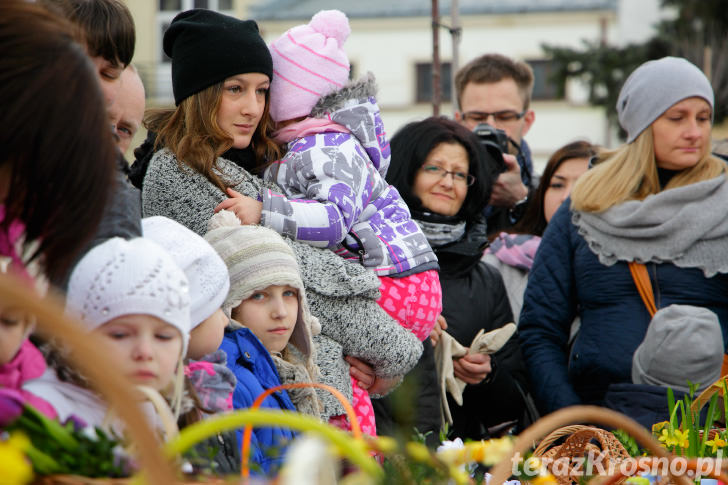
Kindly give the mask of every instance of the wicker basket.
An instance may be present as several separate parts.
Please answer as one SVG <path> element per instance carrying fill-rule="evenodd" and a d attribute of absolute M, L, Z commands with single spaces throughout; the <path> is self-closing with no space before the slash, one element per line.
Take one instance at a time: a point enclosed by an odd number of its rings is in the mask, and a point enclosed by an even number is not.
<path fill-rule="evenodd" d="M 600 428 L 583 425 L 571 425 L 554 430 L 541 441 L 532 454 L 537 457 L 546 458 L 547 467 L 561 485 L 575 485 L 579 483 L 582 474 L 581 459 L 593 458 L 602 454 L 605 465 L 618 465 L 624 460 L 631 457 L 624 447 L 612 433 Z M 569 461 L 569 471 L 567 475 L 554 473 L 551 464 L 564 459 Z M 557 445 L 556 443 L 563 439 L 563 443 Z"/>
<path fill-rule="evenodd" d="M 538 443 L 542 453 L 546 452 L 561 437 L 571 434 L 583 432 L 585 428 L 568 428 L 572 424 L 586 422 L 623 430 L 635 438 L 640 445 L 648 450 L 652 457 L 646 460 L 665 459 L 669 465 L 676 457 L 663 448 L 657 440 L 643 427 L 638 423 L 630 418 L 612 410 L 591 406 L 575 406 L 569 408 L 565 408 L 541 418 L 519 435 L 514 445 L 514 449 L 511 455 L 496 465 L 492 471 L 491 484 L 501 484 L 511 475 L 512 465 L 516 457 L 523 456 Z M 595 480 L 603 485 L 608 485 L 616 483 L 625 477 L 618 471 L 615 475 L 603 477 L 596 477 Z M 671 477 L 671 481 L 679 485 L 693 485 L 692 481 L 685 473 Z M 698 465 L 697 460 L 687 460 L 687 468 L 682 468 L 683 471 L 695 471 Z M 588 445 L 583 443 L 588 435 L 584 435 L 580 440 L 576 440 L 575 449 L 586 449 Z M 712 473 L 711 478 L 716 478 L 723 482 L 728 484 L 728 475 L 723 471 L 720 475 Z M 606 448 L 612 451 L 611 445 L 605 444 Z M 594 438 L 589 438 L 590 444 Z M 539 443 L 543 443 L 542 448 Z M 673 468 L 668 466 L 668 470 Z"/>

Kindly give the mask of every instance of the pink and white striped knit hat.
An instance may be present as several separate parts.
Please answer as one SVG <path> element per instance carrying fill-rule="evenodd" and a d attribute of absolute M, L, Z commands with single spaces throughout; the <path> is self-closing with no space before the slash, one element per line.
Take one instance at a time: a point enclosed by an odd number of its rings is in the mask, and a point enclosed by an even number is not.
<path fill-rule="evenodd" d="M 270 89 L 270 114 L 273 120 L 277 122 L 309 115 L 319 98 L 343 87 L 348 81 L 350 65 L 342 46 L 351 32 L 346 14 L 338 10 L 322 10 L 313 16 L 309 24 L 296 26 L 288 30 L 279 38 L 271 43 L 269 48 L 273 61 L 274 74 Z"/>

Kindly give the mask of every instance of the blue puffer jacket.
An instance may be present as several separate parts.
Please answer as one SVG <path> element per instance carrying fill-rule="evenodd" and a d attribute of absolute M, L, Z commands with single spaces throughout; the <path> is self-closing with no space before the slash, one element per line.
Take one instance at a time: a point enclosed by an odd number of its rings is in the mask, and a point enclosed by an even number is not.
<path fill-rule="evenodd" d="M 531 378 L 531 390 L 541 411 L 550 412 L 566 406 L 584 403 L 601 405 L 608 386 L 613 383 L 631 383 L 632 355 L 644 338 L 650 317 L 632 279 L 627 263 L 621 262 L 609 267 L 602 265 L 572 222 L 569 199 L 558 210 L 548 225 L 531 270 L 519 324 L 521 346 Z M 728 275 L 722 274 L 707 279 L 699 269 L 677 267 L 668 263 L 647 265 L 658 309 L 673 304 L 684 304 L 704 307 L 716 313 L 721 323 L 724 341 L 728 341 Z M 581 328 L 570 350 L 568 344 L 570 325 L 576 315 L 581 316 Z"/>
<path fill-rule="evenodd" d="M 233 409 L 242 409 L 251 407 L 255 399 L 267 389 L 281 384 L 277 370 L 269 353 L 255 335 L 247 327 L 227 332 L 220 347 L 227 355 L 227 365 L 233 372 L 238 380 L 233 393 Z M 284 459 L 280 448 L 293 439 L 295 434 L 287 428 L 269 427 L 255 427 L 252 435 L 251 448 L 251 471 L 268 475 L 274 474 Z M 266 398 L 260 408 L 296 411 L 286 391 L 278 391 Z M 241 442 L 242 431 L 238 431 L 238 446 Z"/>

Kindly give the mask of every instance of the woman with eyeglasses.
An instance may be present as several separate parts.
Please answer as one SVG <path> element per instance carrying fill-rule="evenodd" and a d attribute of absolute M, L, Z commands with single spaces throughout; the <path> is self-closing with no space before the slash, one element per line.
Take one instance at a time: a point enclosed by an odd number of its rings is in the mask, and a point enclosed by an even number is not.
<path fill-rule="evenodd" d="M 514 321 L 501 276 L 496 269 L 480 260 L 487 241 L 483 210 L 488 201 L 495 176 L 489 167 L 495 165 L 475 134 L 457 123 L 443 118 L 432 117 L 423 121 L 411 123 L 402 128 L 391 140 L 392 160 L 386 179 L 397 189 L 409 207 L 413 217 L 422 229 L 439 260 L 444 309 L 431 336 L 433 346 L 442 341 L 441 332 L 445 330 L 464 347 L 468 347 L 481 329 L 487 332 Z M 457 405 L 449 395 L 448 403 L 454 421 L 450 430 L 453 437 L 480 439 L 490 436 L 509 426 L 498 426 L 504 423 L 518 421 L 524 410 L 524 403 L 520 389 L 525 389 L 526 374 L 517 339 L 513 337 L 494 355 L 471 354 L 453 360 L 454 374 L 467 384 L 463 394 L 463 406 Z M 415 426 L 422 432 L 439 430 L 438 403 L 423 397 L 427 402 L 419 402 Z M 432 373 L 420 372 L 425 375 L 421 380 L 420 396 L 427 395 L 440 399 L 435 377 Z M 426 371 L 427 362 L 420 361 L 420 371 Z"/>

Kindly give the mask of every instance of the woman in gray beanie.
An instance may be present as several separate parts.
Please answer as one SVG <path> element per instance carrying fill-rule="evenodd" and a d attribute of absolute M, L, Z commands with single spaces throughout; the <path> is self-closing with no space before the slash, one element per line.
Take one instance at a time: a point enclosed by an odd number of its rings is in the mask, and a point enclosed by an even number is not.
<path fill-rule="evenodd" d="M 728 207 L 728 187 L 725 163 L 710 154 L 714 96 L 710 83 L 698 68 L 683 58 L 668 57 L 643 64 L 627 78 L 616 104 L 620 123 L 627 133 L 627 144 L 601 155 L 598 164 L 579 179 L 568 200 L 557 211 L 546 230 L 530 274 L 519 325 L 521 344 L 532 382 L 532 390 L 542 411 L 549 412 L 572 404 L 602 404 L 609 384 L 632 383 L 633 354 L 643 341 L 652 317 L 639 293 L 629 267 L 630 262 L 645 264 L 657 310 L 676 304 L 705 308 L 717 316 L 724 342 L 728 341 L 728 223 L 723 208 Z M 581 330 L 572 345 L 568 345 L 570 324 L 577 315 L 581 318 Z M 669 352 L 672 359 L 694 358 L 659 346 L 650 346 L 651 352 Z M 680 324 L 689 324 L 689 312 L 676 314 Z M 683 383 L 692 376 L 672 376 Z M 654 326 L 665 325 L 656 319 Z"/>

